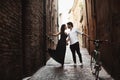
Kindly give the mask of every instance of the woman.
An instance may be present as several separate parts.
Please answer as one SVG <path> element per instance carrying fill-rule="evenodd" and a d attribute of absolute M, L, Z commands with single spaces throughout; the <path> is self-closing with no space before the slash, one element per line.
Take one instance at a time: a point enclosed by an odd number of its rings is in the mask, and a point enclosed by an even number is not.
<path fill-rule="evenodd" d="M 64 61 L 66 49 L 66 42 L 67 34 L 65 32 L 66 26 L 64 23 L 61 27 L 61 28 L 60 32 L 56 33 L 57 34 L 52 34 L 52 36 L 56 36 L 60 35 L 60 39 L 59 39 L 55 50 L 51 49 L 48 49 L 48 51 L 51 57 L 58 62 L 63 66 L 64 65 Z"/>

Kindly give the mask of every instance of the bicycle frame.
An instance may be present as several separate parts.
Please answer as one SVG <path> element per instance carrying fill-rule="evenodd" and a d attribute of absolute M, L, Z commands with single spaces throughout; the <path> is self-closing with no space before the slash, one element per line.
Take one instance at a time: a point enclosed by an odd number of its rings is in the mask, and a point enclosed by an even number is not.
<path fill-rule="evenodd" d="M 94 50 L 91 54 L 91 60 L 90 64 L 92 72 L 95 76 L 95 79 L 98 80 L 99 76 L 99 72 L 101 69 L 102 64 L 101 59 L 100 50 L 99 52 L 100 45 L 101 43 L 107 41 L 106 39 L 105 41 L 99 40 L 91 40 L 89 41 L 93 41 L 94 45 L 95 45 L 95 49 Z"/>

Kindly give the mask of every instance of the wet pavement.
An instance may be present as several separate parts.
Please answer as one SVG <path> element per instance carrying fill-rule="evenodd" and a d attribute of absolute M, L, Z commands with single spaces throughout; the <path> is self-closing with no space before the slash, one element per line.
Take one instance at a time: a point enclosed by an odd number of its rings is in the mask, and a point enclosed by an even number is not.
<path fill-rule="evenodd" d="M 78 56 L 77 59 L 77 64 L 75 65 L 73 64 L 71 51 L 70 50 L 68 46 L 67 49 L 65 58 L 65 62 L 64 67 L 60 67 L 62 66 L 51 58 L 48 61 L 46 65 L 46 66 L 43 67 L 36 72 L 29 80 L 95 80 L 95 78 L 91 71 L 90 66 L 90 55 L 89 55 L 87 50 L 85 48 L 81 48 L 81 50 L 83 61 L 83 68 L 79 62 Z M 100 79 L 98 80 L 115 80 L 113 79 L 112 79 L 110 75 L 102 68 L 102 71 L 100 71 Z"/>

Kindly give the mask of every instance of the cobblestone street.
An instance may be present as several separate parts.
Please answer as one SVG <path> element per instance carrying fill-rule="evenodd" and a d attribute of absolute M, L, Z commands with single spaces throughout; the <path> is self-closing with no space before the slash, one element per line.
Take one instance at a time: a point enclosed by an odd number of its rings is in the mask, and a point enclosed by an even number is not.
<path fill-rule="evenodd" d="M 85 48 L 81 48 L 81 51 L 83 59 L 83 66 L 82 68 L 78 60 L 78 56 L 77 59 L 77 65 L 74 65 L 72 60 L 72 56 L 70 51 L 69 48 L 67 48 L 65 60 L 65 64 L 63 68 L 59 66 L 61 66 L 61 65 L 53 60 L 52 58 L 49 59 L 46 65 L 46 66 L 43 67 L 34 74 L 30 79 L 31 80 L 93 80 L 95 79 L 91 72 L 90 65 L 89 67 L 90 61 L 90 57 L 86 49 Z M 113 80 L 110 76 L 110 74 L 109 76 L 103 68 L 102 71 L 100 73 L 100 80 Z"/>

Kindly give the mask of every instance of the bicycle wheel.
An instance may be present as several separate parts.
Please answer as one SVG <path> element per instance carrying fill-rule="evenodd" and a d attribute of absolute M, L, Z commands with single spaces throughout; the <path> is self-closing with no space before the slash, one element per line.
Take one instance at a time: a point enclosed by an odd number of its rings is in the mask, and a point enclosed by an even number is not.
<path fill-rule="evenodd" d="M 91 70 L 94 75 L 95 72 L 95 62 L 96 64 L 95 59 L 95 53 L 94 50 L 91 54 L 91 58 L 90 63 Z"/>
<path fill-rule="evenodd" d="M 98 64 L 95 68 L 95 80 L 99 80 L 99 76 L 100 66 Z"/>
<path fill-rule="evenodd" d="M 96 63 L 95 68 L 95 76 L 96 80 L 99 80 L 99 72 L 101 71 L 101 67 L 102 63 L 100 62 L 98 63 Z"/>

